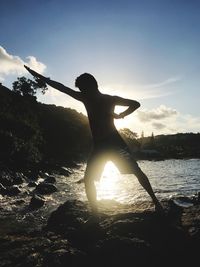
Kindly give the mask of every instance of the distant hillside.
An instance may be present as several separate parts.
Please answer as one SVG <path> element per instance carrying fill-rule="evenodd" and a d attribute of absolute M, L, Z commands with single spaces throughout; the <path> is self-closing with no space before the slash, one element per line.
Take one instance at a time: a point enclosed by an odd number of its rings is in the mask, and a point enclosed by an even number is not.
<path fill-rule="evenodd" d="M 13 92 L 6 87 L 0 86 L 0 159 L 1 165 L 5 165 L 14 168 L 32 168 L 37 165 L 52 164 L 70 164 L 75 161 L 84 159 L 88 153 L 90 147 L 91 139 L 87 117 L 80 113 L 72 109 L 68 108 L 58 107 L 54 105 L 48 105 L 36 102 L 35 98 L 30 96 L 23 97 Z"/>
<path fill-rule="evenodd" d="M 160 135 L 142 138 L 137 139 L 137 141 L 141 144 L 140 149 L 140 153 L 138 153 L 139 156 L 144 158 L 145 151 L 148 152 L 149 150 L 149 157 L 151 157 L 151 151 L 157 152 L 157 157 L 165 158 L 200 158 L 200 133 L 177 133 L 179 134 L 167 135 Z M 156 156 L 155 152 L 154 156 Z M 153 156 L 153 152 L 152 155 Z"/>

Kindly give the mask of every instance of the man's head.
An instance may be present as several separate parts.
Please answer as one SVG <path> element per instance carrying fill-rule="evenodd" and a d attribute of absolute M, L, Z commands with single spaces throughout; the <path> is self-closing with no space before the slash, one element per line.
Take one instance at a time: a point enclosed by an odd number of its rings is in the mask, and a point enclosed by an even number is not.
<path fill-rule="evenodd" d="M 92 75 L 88 73 L 83 73 L 85 74 L 82 74 L 78 77 L 76 78 L 75 82 L 75 86 L 79 88 L 80 91 L 85 93 L 86 92 L 91 93 L 89 92 L 94 92 L 98 91 L 98 85 L 96 79 Z"/>

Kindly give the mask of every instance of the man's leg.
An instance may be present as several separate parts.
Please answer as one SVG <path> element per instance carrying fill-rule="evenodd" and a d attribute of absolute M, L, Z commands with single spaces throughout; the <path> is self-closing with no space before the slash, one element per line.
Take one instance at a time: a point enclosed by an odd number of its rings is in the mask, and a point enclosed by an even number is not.
<path fill-rule="evenodd" d="M 148 178 L 139 167 L 139 165 L 137 169 L 134 173 L 136 176 L 139 182 L 145 190 L 146 190 L 150 197 L 151 197 L 156 209 L 158 210 L 162 210 L 162 207 L 160 203 L 154 193 L 151 185 Z"/>
<path fill-rule="evenodd" d="M 95 183 L 95 180 L 100 180 L 106 161 L 101 155 L 99 156 L 95 155 L 91 155 L 90 159 L 88 161 L 84 177 L 84 179 L 86 194 L 87 197 L 92 210 L 92 212 L 96 213 L 98 212 L 97 201 L 97 195 Z"/>
<path fill-rule="evenodd" d="M 149 195 L 151 198 L 155 206 L 156 210 L 163 210 L 163 209 L 160 203 L 154 193 L 151 185 L 147 176 L 143 172 L 140 168 L 135 160 L 132 156 L 128 148 L 126 147 L 123 149 L 118 150 L 117 156 L 114 157 L 114 160 L 119 168 L 120 172 L 126 174 L 134 174 L 137 178 L 139 182 Z"/>

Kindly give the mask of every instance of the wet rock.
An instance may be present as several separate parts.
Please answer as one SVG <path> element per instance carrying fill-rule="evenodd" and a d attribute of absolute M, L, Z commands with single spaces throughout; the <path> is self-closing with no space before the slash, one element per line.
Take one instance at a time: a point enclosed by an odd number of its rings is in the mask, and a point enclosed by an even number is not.
<path fill-rule="evenodd" d="M 72 266 L 70 267 L 84 266 L 84 253 L 76 249 L 72 248 L 69 249 L 65 248 L 61 248 L 49 253 L 48 252 L 46 256 L 45 254 L 44 263 L 46 264 L 45 266 L 52 267 L 59 266 L 57 267 Z"/>
<path fill-rule="evenodd" d="M 11 196 L 15 196 L 19 194 L 20 192 L 21 194 L 21 191 L 18 186 L 14 185 L 15 186 L 4 187 L 1 183 L 0 186 L 0 194 L 4 196 L 4 195 Z"/>
<path fill-rule="evenodd" d="M 24 173 L 21 173 L 17 172 L 14 177 L 14 184 L 17 185 L 24 183 L 26 181 L 26 177 L 22 174 Z"/>
<path fill-rule="evenodd" d="M 40 208 L 44 205 L 45 201 L 45 200 L 46 199 L 41 196 L 35 194 L 31 199 L 29 206 L 30 209 L 36 209 Z"/>
<path fill-rule="evenodd" d="M 28 187 L 36 187 L 38 184 L 36 182 L 32 181 L 28 183 Z"/>
<path fill-rule="evenodd" d="M 12 172 L 1 171 L 0 174 L 0 183 L 4 186 L 10 186 L 14 184 L 14 182 L 13 178 L 14 178 L 12 174 L 10 173 Z"/>
<path fill-rule="evenodd" d="M 84 183 L 84 178 L 79 179 L 76 183 L 78 184 L 80 184 Z"/>
<path fill-rule="evenodd" d="M 28 180 L 37 181 L 39 179 L 40 175 L 39 171 L 38 170 L 34 170 L 30 171 L 30 170 L 25 173 L 25 174 L 28 179 Z"/>
<path fill-rule="evenodd" d="M 50 194 L 56 192 L 57 190 L 56 186 L 50 183 L 47 183 L 43 182 L 39 184 L 38 184 L 35 189 L 38 193 L 43 195 L 44 194 Z"/>
<path fill-rule="evenodd" d="M 21 194 L 21 191 L 18 186 L 14 185 L 15 186 L 12 186 L 8 188 L 7 189 L 7 193 L 8 191 L 7 195 L 11 196 L 15 196 L 19 194 L 20 192 Z"/>
<path fill-rule="evenodd" d="M 11 171 L 2 171 L 0 174 L 0 183 L 4 186 L 8 186 L 17 185 L 21 184 L 25 182 L 26 178 L 22 173 L 17 172 L 15 173 Z"/>
<path fill-rule="evenodd" d="M 48 220 L 46 228 L 51 231 L 59 233 L 65 233 L 68 231 L 72 231 L 79 230 L 82 226 L 84 222 L 84 220 L 87 220 L 89 216 L 88 209 L 87 211 L 87 207 L 83 202 L 76 200 L 72 200 L 66 202 L 60 206 L 51 214 Z"/>
<path fill-rule="evenodd" d="M 0 193 L 1 195 L 5 195 L 7 191 L 6 187 L 4 187 L 0 182 Z"/>
<path fill-rule="evenodd" d="M 56 183 L 56 178 L 53 176 L 47 176 L 49 177 L 45 178 L 44 183 L 49 183 L 53 184 Z"/>
<path fill-rule="evenodd" d="M 48 178 L 49 177 L 49 173 L 41 171 L 39 171 L 39 176 L 44 178 Z"/>
<path fill-rule="evenodd" d="M 197 195 L 197 202 L 200 203 L 200 192 L 198 192 Z"/>
<path fill-rule="evenodd" d="M 56 167 L 58 168 L 54 168 L 54 172 L 57 174 L 61 175 L 68 176 L 72 174 L 72 172 L 70 168 L 62 167 Z"/>
<path fill-rule="evenodd" d="M 40 253 L 38 252 L 34 252 L 29 255 L 27 255 L 27 257 L 21 262 L 20 266 L 37 267 L 42 267 L 43 259 Z"/>
<path fill-rule="evenodd" d="M 108 238 L 97 243 L 97 251 L 95 251 L 96 257 L 98 260 L 98 266 L 101 266 L 102 263 L 104 267 L 106 261 L 106 266 L 132 266 L 133 261 L 135 266 L 142 266 L 148 263 L 151 267 L 152 259 L 152 250 L 149 244 L 145 241 L 138 238 L 129 238 L 121 236 L 112 236 Z"/>

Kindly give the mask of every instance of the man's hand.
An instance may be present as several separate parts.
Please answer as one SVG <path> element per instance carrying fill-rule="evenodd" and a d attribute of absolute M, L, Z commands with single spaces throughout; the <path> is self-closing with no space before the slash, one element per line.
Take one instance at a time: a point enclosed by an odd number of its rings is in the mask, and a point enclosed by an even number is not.
<path fill-rule="evenodd" d="M 28 67 L 29 66 L 24 65 L 24 66 L 29 72 L 30 73 L 34 76 L 43 80 L 45 77 L 35 71 Z"/>

